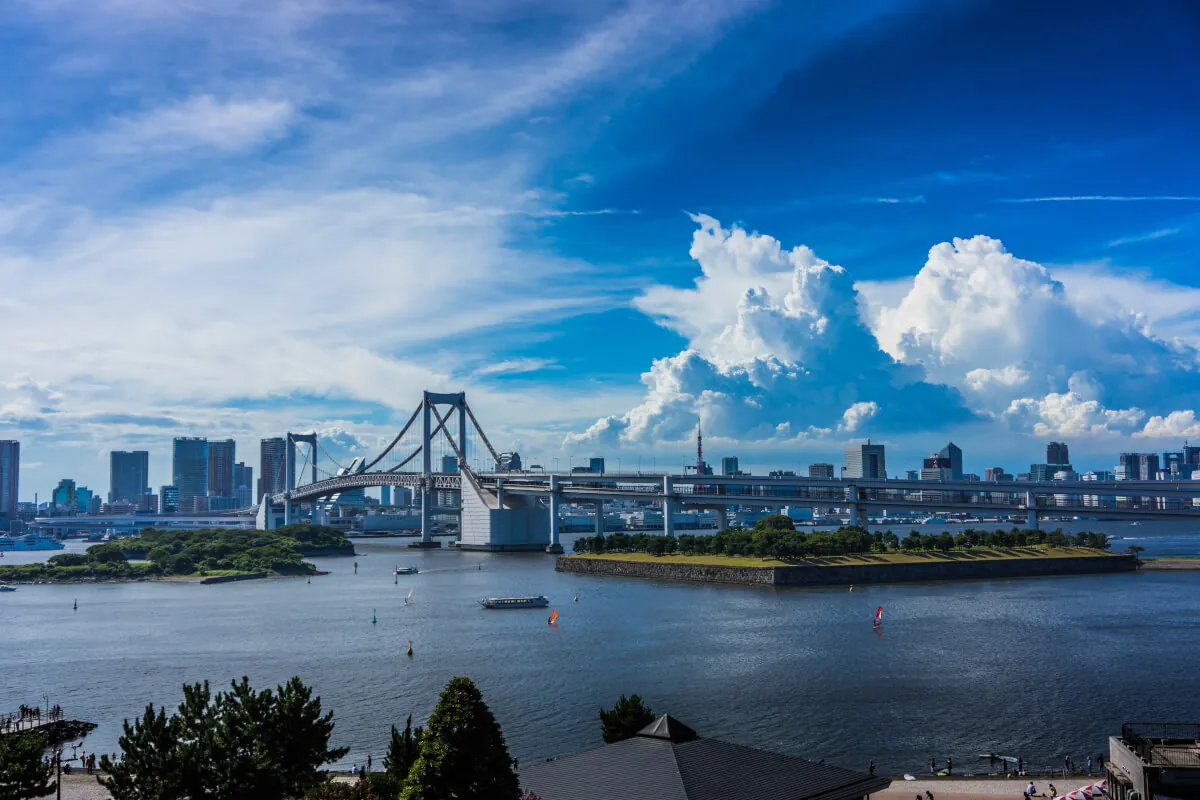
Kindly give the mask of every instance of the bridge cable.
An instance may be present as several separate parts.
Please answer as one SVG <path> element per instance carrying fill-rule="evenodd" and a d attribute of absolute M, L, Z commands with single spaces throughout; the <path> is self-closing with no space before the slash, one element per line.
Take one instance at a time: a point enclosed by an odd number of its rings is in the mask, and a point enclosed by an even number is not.
<path fill-rule="evenodd" d="M 495 461 L 498 470 L 500 463 L 500 458 L 496 451 L 490 442 L 480 426 L 468 404 L 463 400 L 463 408 L 465 408 L 469 418 L 474 426 L 479 436 L 482 440 Z"/>
<path fill-rule="evenodd" d="M 407 432 L 420 413 L 425 403 L 421 402 L 406 424 L 400 432 L 384 450 L 374 459 L 363 468 L 363 471 L 368 471 L 387 455 L 396 445 Z"/>

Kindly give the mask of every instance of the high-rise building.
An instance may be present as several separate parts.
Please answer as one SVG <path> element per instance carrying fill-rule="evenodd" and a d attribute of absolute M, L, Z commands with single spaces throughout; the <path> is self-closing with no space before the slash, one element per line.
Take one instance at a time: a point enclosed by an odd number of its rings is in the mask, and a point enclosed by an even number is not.
<path fill-rule="evenodd" d="M 208 488 L 208 441 L 202 438 L 179 438 L 173 440 L 173 484 L 178 491 L 178 507 L 189 514 L 194 505 L 194 499 L 198 497 L 206 497 Z"/>
<path fill-rule="evenodd" d="M 1200 467 L 1200 446 L 1189 446 L 1185 444 L 1183 449 L 1184 459 L 1184 463 L 1196 467 Z"/>
<path fill-rule="evenodd" d="M 380 487 L 380 506 L 391 506 L 391 501 L 392 487 L 387 485 Z"/>
<path fill-rule="evenodd" d="M 602 457 L 591 457 L 589 460 L 589 469 L 593 472 L 601 474 L 605 473 L 605 459 Z"/>
<path fill-rule="evenodd" d="M 236 440 L 208 440 L 207 445 L 207 495 L 219 497 L 235 497 L 237 486 L 234 479 L 234 474 L 236 454 Z"/>
<path fill-rule="evenodd" d="M 287 453 L 286 439 L 282 437 L 262 439 L 260 445 L 260 479 L 256 499 L 258 503 L 264 494 L 274 495 L 286 492 L 285 477 L 285 460 Z M 293 468 L 294 473 L 294 450 L 292 454 Z"/>
<path fill-rule="evenodd" d="M 78 509 L 77 492 L 75 480 L 65 478 L 60 480 L 53 492 L 51 498 L 53 507 L 75 513 Z"/>
<path fill-rule="evenodd" d="M 938 453 L 941 457 L 947 460 L 947 467 L 951 470 L 951 480 L 962 480 L 963 475 L 962 456 L 962 450 L 951 441 Z"/>
<path fill-rule="evenodd" d="M 1067 443 L 1051 442 L 1047 446 L 1047 450 L 1046 463 L 1052 465 L 1061 465 L 1070 463 L 1069 454 L 1069 449 Z"/>
<path fill-rule="evenodd" d="M 1115 472 L 1118 480 L 1137 480 L 1146 481 L 1155 480 L 1159 469 L 1159 456 L 1155 453 L 1122 453 L 1119 457 L 1119 464 Z"/>
<path fill-rule="evenodd" d="M 1162 470 L 1165 474 L 1167 480 L 1189 480 L 1197 470 L 1197 466 L 1187 462 L 1185 452 L 1181 451 L 1163 453 L 1161 465 Z"/>
<path fill-rule="evenodd" d="M 234 465 L 233 476 L 234 495 L 237 501 L 237 508 L 247 508 L 255 503 L 253 469 L 242 462 L 238 462 Z"/>
<path fill-rule="evenodd" d="M 808 477 L 812 478 L 830 480 L 834 479 L 834 465 L 830 463 L 813 463 L 808 466 Z"/>
<path fill-rule="evenodd" d="M 161 514 L 168 514 L 180 512 L 178 487 L 171 485 L 165 485 L 160 487 L 158 497 L 159 499 L 157 511 Z"/>
<path fill-rule="evenodd" d="M 499 454 L 499 469 L 502 471 L 522 471 L 522 462 L 519 453 L 515 452 L 507 452 Z"/>
<path fill-rule="evenodd" d="M 148 491 L 148 451 L 110 451 L 110 488 L 108 499 L 110 503 L 122 502 L 137 503 L 140 497 Z"/>
<path fill-rule="evenodd" d="M 952 464 L 951 456 L 945 448 L 942 452 L 932 454 L 924 459 L 919 478 L 923 481 L 949 481 L 954 480 L 954 475 L 951 464 Z M 952 443 L 948 447 L 955 447 Z"/>
<path fill-rule="evenodd" d="M 452 455 L 443 455 L 441 461 L 441 473 L 458 473 L 458 460 L 456 456 Z"/>
<path fill-rule="evenodd" d="M 87 486 L 78 486 L 75 491 L 75 510 L 81 513 L 89 513 L 94 495 L 94 493 Z"/>
<path fill-rule="evenodd" d="M 1039 482 L 1044 482 L 1056 480 L 1056 474 L 1063 471 L 1071 472 L 1072 468 L 1070 464 L 1030 464 L 1029 480 Z"/>
<path fill-rule="evenodd" d="M 990 467 L 985 469 L 984 478 L 984 482 L 991 482 L 1002 483 L 1013 482 L 1013 476 L 1005 471 L 1002 467 Z"/>
<path fill-rule="evenodd" d="M 11 521 L 18 519 L 20 457 L 20 443 L 15 440 L 0 440 L 0 530 L 6 529 Z"/>
<path fill-rule="evenodd" d="M 855 478 L 881 480 L 886 479 L 885 445 L 872 445 L 869 439 L 866 444 L 851 445 L 844 449 L 844 456 L 845 478 Z"/>
<path fill-rule="evenodd" d="M 738 457 L 734 456 L 722 457 L 721 464 L 722 475 L 729 476 L 740 475 L 739 462 Z"/>
<path fill-rule="evenodd" d="M 916 481 L 920 479 L 920 471 L 911 469 L 905 471 L 905 479 L 909 481 Z"/>

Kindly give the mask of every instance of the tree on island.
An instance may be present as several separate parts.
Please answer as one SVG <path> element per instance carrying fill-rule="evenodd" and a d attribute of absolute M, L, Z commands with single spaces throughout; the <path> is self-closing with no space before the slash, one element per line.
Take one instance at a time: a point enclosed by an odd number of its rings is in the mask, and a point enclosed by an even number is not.
<path fill-rule="evenodd" d="M 0 737 L 0 800 L 23 800 L 47 796 L 55 792 L 56 786 L 53 776 L 53 765 L 43 760 L 43 755 L 48 745 L 47 737 L 43 734 L 15 733 Z"/>
<path fill-rule="evenodd" d="M 645 705 L 639 695 L 635 694 L 628 698 L 622 695 L 611 710 L 600 709 L 599 714 L 601 722 L 604 743 L 612 743 L 631 738 L 653 721 L 654 717 L 652 710 Z"/>
<path fill-rule="evenodd" d="M 773 514 L 765 517 L 757 521 L 753 528 L 758 531 L 795 531 L 794 521 L 789 516 L 780 514 Z"/>
<path fill-rule="evenodd" d="M 245 678 L 232 682 L 230 690 L 212 695 L 208 683 L 183 686 L 184 699 L 174 714 L 168 716 L 164 707 L 156 711 L 151 703 L 140 720 L 125 721 L 119 743 L 124 758 L 117 761 L 101 755 L 100 767 L 109 777 L 98 779 L 116 800 L 181 800 L 198 797 L 245 798 L 272 800 L 299 797 L 324 782 L 319 768 L 346 755 L 348 748 L 328 748 L 334 725 L 331 712 L 322 716 L 320 699 L 312 697 L 312 690 L 296 677 L 274 690 L 255 691 Z"/>
<path fill-rule="evenodd" d="M 421 738 L 418 757 L 407 776 L 401 800 L 464 800 L 468 798 L 487 798 L 491 800 L 517 800 L 520 789 L 501 730 L 474 683 L 468 678 L 456 677 L 447 684 Z"/>
<path fill-rule="evenodd" d="M 1136 561 L 1140 562 L 1140 558 L 1139 554 L 1145 550 L 1145 548 L 1141 546 L 1137 545 L 1131 545 L 1127 548 L 1127 552 L 1134 555 Z"/>

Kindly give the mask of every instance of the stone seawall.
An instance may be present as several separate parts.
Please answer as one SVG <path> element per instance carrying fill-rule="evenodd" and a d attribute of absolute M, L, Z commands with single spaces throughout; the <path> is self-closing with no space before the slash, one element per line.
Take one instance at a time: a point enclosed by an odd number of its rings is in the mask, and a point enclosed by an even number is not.
<path fill-rule="evenodd" d="M 1128 554 L 1071 558 L 1037 558 L 970 560 L 933 560 L 925 562 L 842 565 L 803 565 L 772 567 L 744 567 L 689 564 L 679 559 L 664 559 L 662 563 L 589 558 L 561 557 L 556 560 L 556 571 L 588 575 L 771 586 L 829 586 L 859 584 L 1028 577 L 1039 576 L 1125 572 L 1137 570 L 1137 560 Z"/>
<path fill-rule="evenodd" d="M 220 576 L 207 577 L 200 581 L 201 584 L 214 584 L 252 580 L 260 579 L 268 577 L 269 573 L 265 572 L 257 572 L 238 575 Z"/>

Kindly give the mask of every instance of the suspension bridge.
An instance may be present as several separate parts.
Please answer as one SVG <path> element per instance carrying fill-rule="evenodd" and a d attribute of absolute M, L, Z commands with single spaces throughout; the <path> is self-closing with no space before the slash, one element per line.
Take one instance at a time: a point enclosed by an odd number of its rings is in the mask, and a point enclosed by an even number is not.
<path fill-rule="evenodd" d="M 561 552 L 560 520 L 563 504 L 592 506 L 598 533 L 603 531 L 605 504 L 621 500 L 661 507 L 663 532 L 673 536 L 679 515 L 687 510 L 715 510 L 720 521 L 735 507 L 778 508 L 790 506 L 847 510 L 849 525 L 865 524 L 872 513 L 916 515 L 962 513 L 1001 520 L 1023 517 L 1026 527 L 1037 528 L 1043 516 L 1139 519 L 1175 518 L 1200 520 L 1200 481 L 1040 482 L 998 483 L 813 478 L 786 476 L 719 476 L 699 474 L 515 471 L 507 468 L 512 461 L 493 447 L 462 393 L 426 393 L 399 433 L 372 457 L 357 457 L 345 466 L 325 453 L 316 434 L 287 434 L 287 491 L 264 497 L 257 514 L 260 528 L 302 520 L 304 507 L 315 521 L 322 506 L 346 493 L 373 487 L 410 487 L 420 508 L 421 538 L 412 546 L 436 548 L 434 516 L 452 514 L 459 516 L 458 546 L 467 549 Z M 334 465 L 331 470 L 317 467 L 321 454 Z M 304 458 L 298 469 L 294 466 L 297 455 Z"/>

